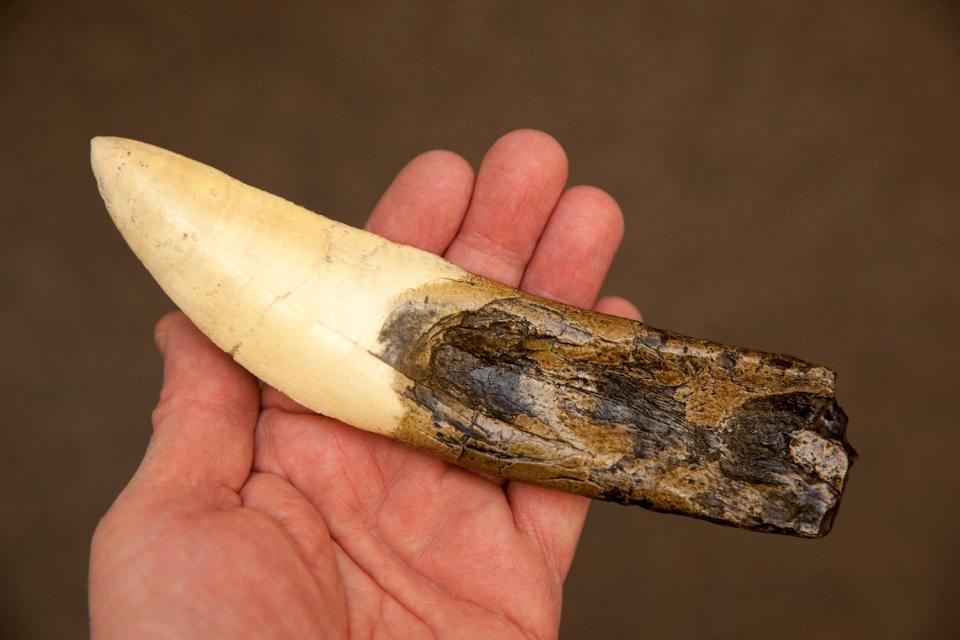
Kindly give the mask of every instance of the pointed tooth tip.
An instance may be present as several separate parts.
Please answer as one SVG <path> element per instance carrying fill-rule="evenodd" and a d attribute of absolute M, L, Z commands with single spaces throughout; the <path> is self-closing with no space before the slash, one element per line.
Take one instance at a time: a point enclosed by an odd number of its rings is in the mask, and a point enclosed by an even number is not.
<path fill-rule="evenodd" d="M 123 139 L 111 136 L 94 136 L 90 141 L 91 151 L 92 155 L 98 155 L 103 153 L 108 150 L 108 148 L 115 145 L 117 141 L 121 140 Z"/>
<path fill-rule="evenodd" d="M 99 175 L 103 169 L 112 164 L 116 163 L 109 160 L 116 156 L 119 152 L 132 150 L 132 140 L 110 136 L 97 136 L 92 138 L 90 142 L 91 164 L 95 173 Z"/>
<path fill-rule="evenodd" d="M 119 225 L 117 216 L 123 214 L 113 206 L 118 198 L 135 184 L 139 173 L 137 165 L 149 146 L 131 139 L 111 136 L 97 136 L 90 139 L 90 159 L 92 171 L 96 180 L 98 190 L 111 217 Z"/>
<path fill-rule="evenodd" d="M 147 166 L 142 161 L 158 149 L 147 144 L 131 139 L 112 136 L 97 136 L 90 139 L 90 159 L 92 171 L 96 179 L 99 191 L 109 208 L 118 191 L 131 185 L 130 179 L 142 173 L 139 168 Z"/>
<path fill-rule="evenodd" d="M 104 136 L 98 136 L 91 139 L 90 144 L 90 156 L 92 169 L 99 182 L 104 176 L 109 162 L 109 158 L 115 154 L 111 152 L 116 150 L 115 138 Z"/>
<path fill-rule="evenodd" d="M 113 174 L 112 168 L 116 168 L 118 162 L 110 159 L 116 157 L 116 138 L 104 136 L 98 136 L 91 139 L 90 144 L 90 160 L 93 173 L 96 180 L 98 189 L 109 211 L 112 202 L 113 182 L 110 178 Z"/>

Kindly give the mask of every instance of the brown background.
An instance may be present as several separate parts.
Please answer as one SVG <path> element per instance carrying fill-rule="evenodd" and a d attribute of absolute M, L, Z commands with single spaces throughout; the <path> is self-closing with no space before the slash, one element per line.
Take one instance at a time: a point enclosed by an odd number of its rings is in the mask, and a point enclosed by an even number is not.
<path fill-rule="evenodd" d="M 4 425 L 0 429 L 0 636 L 73 637 L 85 635 L 85 575 L 90 531 L 136 466 L 146 440 L 160 372 L 150 339 L 152 322 L 171 306 L 126 248 L 104 212 L 88 169 L 88 139 L 95 134 L 125 135 L 177 150 L 317 210 L 359 225 L 391 177 L 412 155 L 432 147 L 450 147 L 475 163 L 495 137 L 515 127 L 540 127 L 557 137 L 570 153 L 572 182 L 600 185 L 618 198 L 627 216 L 627 235 L 607 289 L 635 299 L 653 325 L 826 362 L 840 372 L 840 397 L 851 418 L 849 435 L 861 454 L 833 534 L 818 542 L 755 534 L 618 506 L 595 504 L 566 591 L 563 637 L 740 638 L 956 637 L 960 626 L 960 525 L 956 363 L 960 222 L 960 12 L 956 3 L 905 0 L 883 2 L 403 3 L 341 8 L 273 3 L 217 9 L 165 2 L 133 10 L 112 2 L 0 4 L 0 331 Z"/>

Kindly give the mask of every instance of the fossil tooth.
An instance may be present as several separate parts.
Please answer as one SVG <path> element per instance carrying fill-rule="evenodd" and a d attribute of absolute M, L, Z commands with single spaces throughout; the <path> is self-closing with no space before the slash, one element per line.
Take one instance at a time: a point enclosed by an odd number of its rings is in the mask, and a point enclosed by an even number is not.
<path fill-rule="evenodd" d="M 122 236 L 164 290 L 206 335 L 248 370 L 311 409 L 427 451 L 459 465 L 575 493 L 760 530 L 817 538 L 830 530 L 854 453 L 845 440 L 846 417 L 835 401 L 835 374 L 829 369 L 793 358 L 693 339 L 637 323 L 539 299 L 470 274 L 436 256 L 343 225 L 240 182 L 208 166 L 154 146 L 123 138 L 101 137 L 91 141 L 92 162 L 101 195 Z"/>

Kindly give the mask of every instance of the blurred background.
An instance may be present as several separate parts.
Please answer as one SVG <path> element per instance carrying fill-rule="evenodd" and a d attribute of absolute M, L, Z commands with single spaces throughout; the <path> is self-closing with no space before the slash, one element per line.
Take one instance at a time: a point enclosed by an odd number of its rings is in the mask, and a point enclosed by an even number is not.
<path fill-rule="evenodd" d="M 654 326 L 824 362 L 839 371 L 839 397 L 850 418 L 849 437 L 860 453 L 833 533 L 819 542 L 764 535 L 607 504 L 594 504 L 566 590 L 562 638 L 946 638 L 960 635 L 960 425 L 956 414 L 960 253 L 960 5 L 953 1 L 878 0 L 859 2 L 449 2 L 355 3 L 349 8 L 322 3 L 64 2 L 0 3 L 0 297 L 3 426 L 0 430 L 0 637 L 85 636 L 88 540 L 99 518 L 136 468 L 147 439 L 161 372 L 151 339 L 152 324 L 171 305 L 126 247 L 107 217 L 88 169 L 88 140 L 97 133 L 135 137 L 198 158 L 249 183 L 359 226 L 395 172 L 415 154 L 434 147 L 451 148 L 477 165 L 488 145 L 511 128 L 536 127 L 554 135 L 569 151 L 572 183 L 593 183 L 617 197 L 626 215 L 626 237 L 606 290 L 633 298 Z"/>

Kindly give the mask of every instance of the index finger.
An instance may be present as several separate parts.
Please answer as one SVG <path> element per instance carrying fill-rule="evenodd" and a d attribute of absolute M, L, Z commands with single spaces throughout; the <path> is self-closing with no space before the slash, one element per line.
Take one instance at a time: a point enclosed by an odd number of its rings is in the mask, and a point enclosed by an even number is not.
<path fill-rule="evenodd" d="M 466 212 L 474 184 L 473 170 L 463 158 L 450 151 L 434 150 L 422 154 L 411 161 L 400 171 L 376 205 L 366 225 L 366 229 L 395 242 L 412 246 L 434 253 L 443 253 L 454 238 Z"/>

